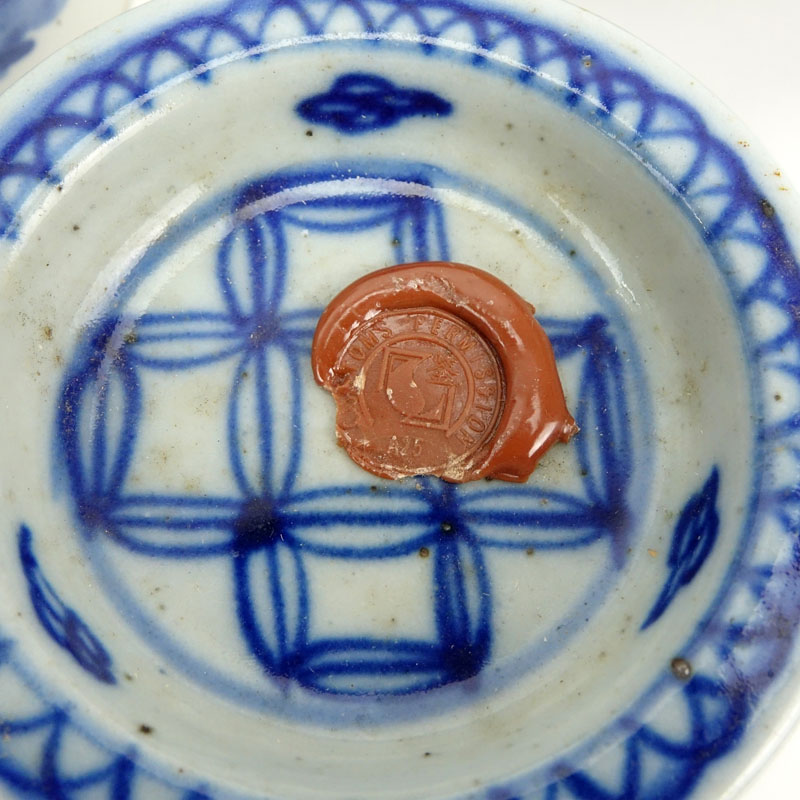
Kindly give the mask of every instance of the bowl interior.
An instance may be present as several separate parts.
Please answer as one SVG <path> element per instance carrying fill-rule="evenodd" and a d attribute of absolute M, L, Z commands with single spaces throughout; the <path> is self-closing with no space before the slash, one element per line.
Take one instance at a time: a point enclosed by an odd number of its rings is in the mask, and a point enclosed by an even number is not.
<path fill-rule="evenodd" d="M 756 409 L 738 312 L 697 220 L 622 141 L 634 120 L 622 102 L 611 119 L 570 103 L 557 65 L 527 82 L 501 47 L 479 62 L 452 45 L 425 50 L 400 40 L 295 42 L 260 57 L 222 60 L 205 78 L 165 82 L 146 105 L 126 105 L 105 120 L 111 128 L 79 143 L 59 162 L 59 178 L 30 195 L 7 251 L 0 308 L 5 375 L 2 452 L 16 454 L 5 476 L 5 518 L 20 534 L 2 538 L 3 564 L 17 564 L 22 549 L 80 616 L 104 652 L 88 671 L 58 650 L 27 607 L 32 573 L 9 569 L 0 585 L 3 628 L 26 643 L 29 662 L 95 726 L 139 748 L 167 771 L 178 768 L 239 791 L 282 796 L 379 796 L 389 785 L 397 796 L 445 797 L 544 766 L 589 741 L 660 680 L 680 691 L 680 661 L 705 625 L 740 553 L 752 510 Z M 316 319 L 330 298 L 364 272 L 399 262 L 446 259 L 489 269 L 532 303 L 555 348 L 567 400 L 582 431 L 571 444 L 555 447 L 526 484 L 476 483 L 456 487 L 434 479 L 382 481 L 359 469 L 335 443 L 333 402 L 312 380 L 308 351 Z M 583 65 L 588 83 L 597 65 L 588 52 Z"/>

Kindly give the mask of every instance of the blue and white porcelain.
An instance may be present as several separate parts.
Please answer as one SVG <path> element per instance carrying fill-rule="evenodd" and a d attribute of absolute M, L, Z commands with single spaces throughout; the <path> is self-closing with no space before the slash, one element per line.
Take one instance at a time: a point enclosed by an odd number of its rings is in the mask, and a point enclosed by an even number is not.
<path fill-rule="evenodd" d="M 800 567 L 797 490 L 800 443 L 800 350 L 796 204 L 764 184 L 762 155 L 735 146 L 714 100 L 669 65 L 614 28 L 567 4 L 376 0 L 181 0 L 147 5 L 79 39 L 0 97 L 0 286 L 3 530 L 0 545 L 0 795 L 78 800 L 330 799 L 651 800 L 724 797 L 794 708 Z M 317 319 L 327 301 L 357 276 L 389 264 L 431 259 L 466 262 L 494 272 L 533 304 L 552 341 L 579 437 L 551 452 L 526 484 L 378 480 L 352 463 L 335 441 L 333 403 L 312 380 L 308 349 Z"/>

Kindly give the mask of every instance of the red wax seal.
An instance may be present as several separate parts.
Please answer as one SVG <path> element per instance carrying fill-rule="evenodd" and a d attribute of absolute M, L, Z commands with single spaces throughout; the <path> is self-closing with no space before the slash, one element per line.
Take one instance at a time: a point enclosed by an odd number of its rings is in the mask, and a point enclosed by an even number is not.
<path fill-rule="evenodd" d="M 444 262 L 425 262 L 392 267 L 366 275 L 343 290 L 329 305 L 319 321 L 312 346 L 312 364 L 315 377 L 337 400 L 337 438 L 357 464 L 379 476 L 391 479 L 429 473 L 457 483 L 490 476 L 511 481 L 525 481 L 554 441 L 567 441 L 578 429 L 567 410 L 550 342 L 533 315 L 533 307 L 494 276 L 470 266 Z"/>

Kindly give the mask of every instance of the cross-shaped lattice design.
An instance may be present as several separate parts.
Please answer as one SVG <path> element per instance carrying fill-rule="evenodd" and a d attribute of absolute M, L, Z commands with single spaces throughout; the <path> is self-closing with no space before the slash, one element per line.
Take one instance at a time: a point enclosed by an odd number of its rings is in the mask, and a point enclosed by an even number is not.
<path fill-rule="evenodd" d="M 623 365 L 604 319 L 543 320 L 560 363 L 580 358 L 580 395 L 572 401 L 583 432 L 574 443 L 581 477 L 578 492 L 546 490 L 529 485 L 488 485 L 466 489 L 433 479 L 380 484 L 301 486 L 304 423 L 303 374 L 309 370 L 310 343 L 320 308 L 285 308 L 290 255 L 286 232 L 293 227 L 345 236 L 386 225 L 397 262 L 448 257 L 442 208 L 425 191 L 427 177 L 403 175 L 407 194 L 386 178 L 326 170 L 319 173 L 280 175 L 248 186 L 234 203 L 232 228 L 217 248 L 216 281 L 225 310 L 148 313 L 134 320 L 121 313 L 107 316 L 90 334 L 68 373 L 60 400 L 58 432 L 78 517 L 88 535 L 101 531 L 119 546 L 159 559 L 229 558 L 236 614 L 246 646 L 269 677 L 293 680 L 309 688 L 336 693 L 404 693 L 428 689 L 475 676 L 491 658 L 493 637 L 492 579 L 485 555 L 487 550 L 520 551 L 583 547 L 607 536 L 620 563 L 624 555 L 628 524 L 626 493 L 632 462 Z M 227 403 L 227 455 L 236 491 L 233 495 L 131 493 L 126 483 L 136 452 L 140 427 L 147 424 L 143 401 L 150 372 L 181 372 L 224 360 L 236 363 Z M 429 555 L 434 636 L 429 638 L 364 636 L 314 637 L 310 623 L 315 588 L 305 568 L 308 556 L 359 562 L 416 557 Z M 276 414 L 272 402 L 275 358 L 283 360 L 290 378 L 282 390 L 288 413 Z M 326 191 L 306 191 L 301 202 L 281 205 L 267 200 L 325 182 Z M 254 415 L 255 436 L 245 436 L 245 415 Z"/>

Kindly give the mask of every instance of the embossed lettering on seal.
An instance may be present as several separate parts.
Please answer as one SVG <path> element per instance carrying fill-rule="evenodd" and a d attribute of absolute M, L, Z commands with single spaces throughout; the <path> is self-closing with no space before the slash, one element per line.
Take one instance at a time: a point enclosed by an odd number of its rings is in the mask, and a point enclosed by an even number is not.
<path fill-rule="evenodd" d="M 471 266 L 449 262 L 423 262 L 390 267 L 367 274 L 343 289 L 327 306 L 317 325 L 312 346 L 312 369 L 316 381 L 333 394 L 337 407 L 336 436 L 356 464 L 379 476 L 393 479 L 422 474 L 435 475 L 457 483 L 488 477 L 519 482 L 527 479 L 543 455 L 558 441 L 566 442 L 579 430 L 566 406 L 552 346 L 534 316 L 535 308 L 495 276 Z"/>
<path fill-rule="evenodd" d="M 343 379 L 337 392 L 339 412 L 338 426 L 354 459 L 370 471 L 387 474 L 458 474 L 459 466 L 493 434 L 502 405 L 502 374 L 498 359 L 490 345 L 469 324 L 441 309 L 421 308 L 383 312 L 362 326 L 342 352 L 335 369 Z"/>

